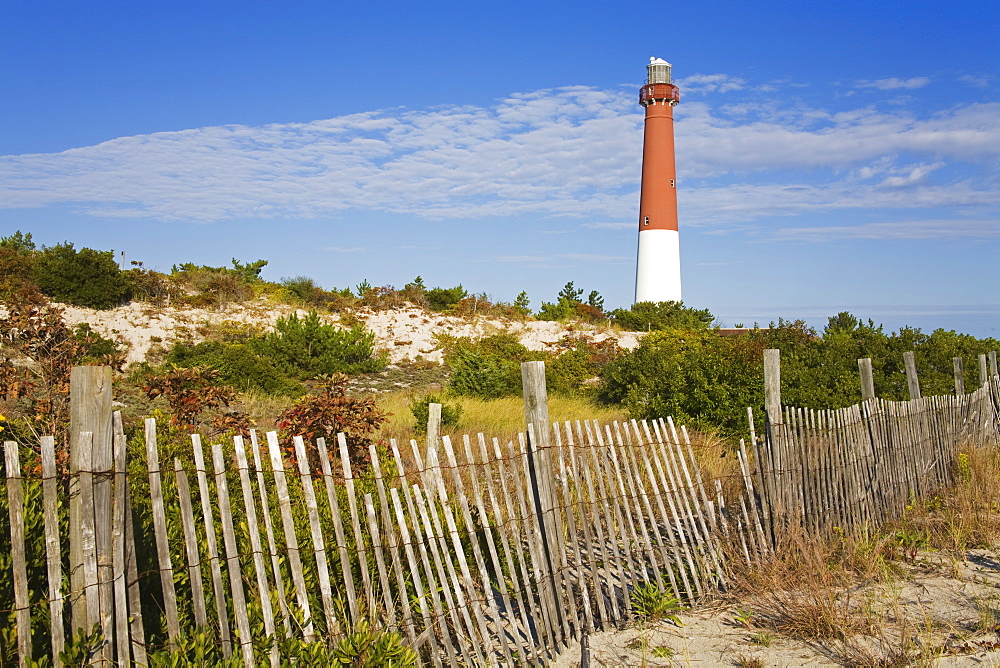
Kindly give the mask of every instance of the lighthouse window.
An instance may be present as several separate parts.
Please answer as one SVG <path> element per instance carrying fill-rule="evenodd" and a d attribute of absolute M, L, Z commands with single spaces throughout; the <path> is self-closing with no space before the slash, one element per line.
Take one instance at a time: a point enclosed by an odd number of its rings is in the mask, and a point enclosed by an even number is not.
<path fill-rule="evenodd" d="M 672 188 L 675 187 L 675 181 L 676 180 L 672 179 L 670 180 L 670 184 Z"/>
<path fill-rule="evenodd" d="M 648 217 L 644 217 L 644 225 L 649 225 L 649 217 L 647 216 Z"/>

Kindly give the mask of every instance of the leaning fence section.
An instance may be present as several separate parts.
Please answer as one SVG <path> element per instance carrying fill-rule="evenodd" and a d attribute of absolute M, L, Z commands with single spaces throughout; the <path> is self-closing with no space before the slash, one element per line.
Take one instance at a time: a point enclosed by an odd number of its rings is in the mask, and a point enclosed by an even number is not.
<path fill-rule="evenodd" d="M 352 460 L 346 440 L 281 443 L 275 433 L 207 445 L 195 434 L 184 448 L 160 442 L 155 421 L 147 419 L 141 445 L 127 443 L 116 414 L 111 468 L 96 467 L 89 446 L 79 460 L 79 471 L 68 478 L 56 473 L 52 438 L 40 441 L 41 472 L 25 466 L 30 451 L 5 443 L 7 496 L 13 552 L 14 621 L 20 657 L 59 656 L 77 619 L 80 629 L 91 630 L 92 656 L 105 662 L 146 664 L 150 652 L 185 647 L 197 630 L 212 633 L 224 656 L 240 658 L 246 666 L 279 661 L 279 644 L 286 639 L 335 641 L 362 621 L 397 634 L 433 665 L 547 663 L 571 638 L 630 618 L 629 594 L 637 585 L 654 583 L 690 602 L 717 588 L 725 578 L 718 535 L 724 519 L 713 491 L 706 487 L 684 431 L 668 421 L 601 424 L 585 420 L 552 425 L 551 446 L 542 458 L 534 434 L 510 443 L 478 436 L 427 444 L 391 442 L 387 453 L 370 448 L 366 462 Z M 58 516 L 70 486 L 81 496 L 80 531 L 82 586 L 64 591 L 67 537 Z M 44 543 L 24 535 L 25 516 L 39 511 L 45 530 Z M 97 481 L 111 486 L 106 509 L 94 500 Z M 97 540 L 105 526 L 110 540 L 106 550 Z M 28 565 L 46 563 L 48 572 L 28 571 Z M 80 441 L 93 444 L 89 432 Z"/>
<path fill-rule="evenodd" d="M 995 374 L 973 393 L 890 402 L 873 397 L 845 409 L 820 411 L 784 407 L 770 396 L 763 426 L 736 450 L 737 476 L 721 481 L 704 477 L 686 429 L 670 420 L 548 423 L 543 399 L 531 398 L 527 432 L 513 442 L 476 436 L 438 437 L 352 452 L 347 438 L 282 441 L 275 432 L 204 444 L 198 434 L 180 440 L 148 419 L 140 432 L 127 441 L 119 414 L 109 415 L 108 438 L 94 436 L 104 427 L 79 433 L 65 471 L 50 436 L 30 448 L 4 443 L 5 508 L 0 508 L 0 527 L 11 548 L 0 556 L 0 593 L 13 602 L 0 626 L 0 654 L 20 661 L 75 652 L 107 665 L 148 665 L 155 654 L 210 644 L 224 657 L 245 665 L 278 664 L 316 640 L 332 645 L 362 627 L 394 633 L 428 665 L 546 664 L 573 638 L 629 620 L 635 590 L 654 587 L 692 605 L 726 587 L 731 559 L 761 560 L 792 526 L 818 532 L 862 527 L 899 515 L 906 504 L 951 482 L 961 449 L 997 443 L 1000 380 Z"/>

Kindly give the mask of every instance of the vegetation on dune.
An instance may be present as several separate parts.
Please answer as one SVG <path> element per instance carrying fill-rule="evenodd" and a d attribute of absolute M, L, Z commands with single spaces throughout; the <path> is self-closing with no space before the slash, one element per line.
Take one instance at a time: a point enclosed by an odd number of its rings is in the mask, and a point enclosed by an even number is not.
<path fill-rule="evenodd" d="M 165 389 L 150 403 L 148 387 L 186 373 L 213 387 L 233 387 L 232 397 L 214 407 L 229 419 L 247 393 L 270 402 L 269 414 L 276 415 L 311 393 L 314 399 L 330 389 L 324 379 L 332 374 L 371 375 L 385 368 L 386 358 L 376 350 L 374 335 L 357 324 L 343 329 L 325 321 L 320 312 L 340 311 L 342 322 L 358 322 L 350 311 L 411 306 L 460 317 L 492 316 L 519 319 L 531 317 L 529 298 L 524 291 L 510 304 L 492 301 L 484 294 L 471 293 L 462 285 L 429 287 L 419 275 L 401 289 L 362 282 L 352 288 L 324 289 L 308 276 L 298 276 L 271 283 L 261 278 L 266 259 L 243 262 L 233 258 L 229 267 L 178 263 L 166 274 L 143 268 L 140 261 L 124 272 L 116 266 L 112 251 L 78 250 L 70 243 L 38 249 L 29 232 L 0 238 L 0 297 L 9 307 L 3 325 L 4 414 L 29 419 L 15 424 L 42 426 L 58 421 L 61 381 L 41 363 L 23 365 L 18 359 L 34 360 L 49 353 L 32 349 L 31 337 L 48 340 L 63 366 L 107 360 L 120 366 L 121 347 L 84 327 L 70 333 L 47 298 L 102 309 L 127 299 L 208 307 L 256 299 L 276 300 L 311 310 L 278 319 L 272 332 L 231 324 L 205 331 L 202 342 L 176 341 L 161 360 L 137 365 L 118 381 L 123 394 L 144 408 L 171 411 Z M 748 330 L 739 337 L 721 337 L 712 327 L 712 312 L 675 302 L 643 303 L 608 311 L 598 291 L 586 292 L 570 280 L 551 302 L 543 302 L 535 318 L 567 322 L 567 336 L 546 350 L 529 350 L 512 334 L 500 333 L 475 340 L 442 336 L 448 380 L 439 395 L 449 401 L 459 397 L 493 401 L 521 394 L 520 362 L 544 360 L 549 391 L 554 396 L 578 396 L 624 410 L 637 419 L 671 415 L 678 421 L 733 437 L 746 435 L 744 407 L 762 408 L 763 349 L 781 349 L 783 403 L 814 408 L 837 408 L 860 401 L 856 359 L 871 357 L 877 395 L 893 400 L 908 397 L 902 353 L 913 350 L 923 392 L 928 395 L 953 392 L 953 357 L 963 357 L 966 388 L 979 382 L 976 356 L 999 347 L 998 342 L 942 330 L 926 333 L 910 327 L 888 334 L 880 326 L 841 312 L 819 333 L 800 321 L 779 321 L 768 328 Z M 621 351 L 611 339 L 599 340 L 578 325 L 582 321 L 647 333 L 635 350 Z M 180 423 L 212 426 L 210 417 Z"/>

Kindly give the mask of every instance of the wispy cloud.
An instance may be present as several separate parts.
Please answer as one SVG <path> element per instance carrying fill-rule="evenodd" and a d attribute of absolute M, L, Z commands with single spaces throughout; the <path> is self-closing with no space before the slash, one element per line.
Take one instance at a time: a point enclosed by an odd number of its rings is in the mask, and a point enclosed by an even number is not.
<path fill-rule="evenodd" d="M 695 74 L 690 76 L 678 79 L 676 83 L 687 94 L 701 94 L 717 92 L 724 93 L 745 89 L 747 83 L 745 79 L 724 74 Z"/>
<path fill-rule="evenodd" d="M 568 87 L 512 95 L 489 107 L 453 106 L 424 110 L 386 109 L 303 123 L 260 126 L 218 126 L 121 138 L 60 153 L 0 156 L 0 208 L 22 208 L 66 205 L 92 216 L 209 222 L 238 218 L 310 218 L 360 210 L 435 219 L 522 216 L 575 219 L 591 229 L 634 230 L 641 156 L 642 115 L 630 94 L 584 87 Z M 687 92 L 702 91 L 706 96 L 676 107 L 680 210 L 684 224 L 716 228 L 804 213 L 854 209 L 962 208 L 960 219 L 987 218 L 1000 204 L 993 166 L 1000 151 L 1000 102 L 947 106 L 931 114 L 919 108 L 885 111 L 872 106 L 831 109 L 780 100 L 712 101 L 711 95 L 748 86 L 739 76 L 695 75 L 680 81 Z M 925 78 L 862 81 L 873 90 L 917 89 Z M 584 261 L 570 256 L 497 258 L 507 262 Z M 362 248 L 328 247 L 329 252 L 360 252 Z M 784 239 L 813 233 L 783 231 Z"/>
<path fill-rule="evenodd" d="M 583 227 L 591 229 L 610 229 L 615 230 L 630 229 L 636 229 L 638 225 L 636 222 L 600 222 L 596 223 L 585 223 Z"/>
<path fill-rule="evenodd" d="M 775 232 L 774 239 L 792 241 L 821 242 L 850 239 L 891 240 L 928 240 L 966 238 L 991 239 L 1000 237 L 1000 220 L 917 220 L 913 221 L 871 223 L 852 226 L 802 227 L 780 229 Z"/>
<path fill-rule="evenodd" d="M 860 80 L 854 83 L 857 87 L 874 89 L 886 91 L 899 89 L 912 90 L 924 87 L 930 83 L 931 79 L 927 77 L 914 77 L 909 79 L 891 78 L 886 78 L 874 80 Z"/>
<path fill-rule="evenodd" d="M 496 261 L 514 263 L 546 263 L 558 260 L 569 260 L 592 263 L 607 263 L 616 264 L 634 262 L 634 258 L 621 256 L 593 254 L 569 253 L 567 254 L 499 256 L 494 258 Z"/>
<path fill-rule="evenodd" d="M 981 75 L 965 74 L 957 77 L 957 80 L 975 87 L 985 89 L 990 87 L 993 77 L 986 75 Z"/>
<path fill-rule="evenodd" d="M 321 247 L 321 250 L 332 252 L 343 253 L 350 253 L 361 252 L 365 250 L 363 247 L 344 247 L 329 246 L 325 247 Z"/>

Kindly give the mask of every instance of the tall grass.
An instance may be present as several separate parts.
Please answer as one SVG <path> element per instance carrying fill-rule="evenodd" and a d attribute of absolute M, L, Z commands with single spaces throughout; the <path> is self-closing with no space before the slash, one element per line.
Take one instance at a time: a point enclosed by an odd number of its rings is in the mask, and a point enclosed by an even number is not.
<path fill-rule="evenodd" d="M 946 633 L 901 604 L 898 593 L 915 566 L 924 573 L 935 564 L 966 561 L 969 549 L 995 548 L 1000 540 L 1000 451 L 996 446 L 976 447 L 968 446 L 956 460 L 956 484 L 910 504 L 902 517 L 879 526 L 867 527 L 853 535 L 838 531 L 829 536 L 790 530 L 769 559 L 749 564 L 735 556 L 729 563 L 734 567 L 734 598 L 753 609 L 754 626 L 826 647 L 848 665 L 926 665 L 943 651 Z M 930 637 L 921 644 L 914 641 L 920 634 Z"/>
<path fill-rule="evenodd" d="M 441 433 L 453 438 L 459 435 L 482 433 L 489 437 L 497 437 L 503 442 L 517 438 L 517 434 L 525 430 L 524 404 L 521 397 L 510 397 L 488 400 L 469 397 L 448 397 L 443 400 L 447 403 L 462 406 L 462 415 L 457 425 L 444 428 Z M 380 438 L 393 439 L 405 443 L 412 439 L 423 441 L 423 435 L 414 430 L 416 421 L 410 409 L 410 404 L 422 394 L 409 391 L 400 391 L 382 395 L 378 401 L 379 407 L 391 415 L 379 433 Z M 550 421 L 594 419 L 604 422 L 629 419 L 623 408 L 602 405 L 585 396 L 550 396 L 548 404 Z"/>

